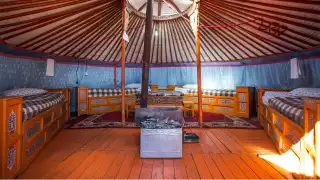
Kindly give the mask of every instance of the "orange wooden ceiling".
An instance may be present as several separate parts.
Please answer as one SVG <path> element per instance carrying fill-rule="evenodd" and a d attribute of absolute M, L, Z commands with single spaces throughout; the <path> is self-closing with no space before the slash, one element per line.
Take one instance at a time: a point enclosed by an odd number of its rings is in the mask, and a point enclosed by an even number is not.
<path fill-rule="evenodd" d="M 222 61 L 230 61 L 261 57 L 295 51 L 301 51 L 320 46 L 320 1 L 288 0 L 200 0 L 200 21 L 202 26 L 228 26 L 233 28 L 201 28 L 201 60 L 205 62 Z M 7 0 L 0 3 L 0 37 L 4 42 L 17 47 L 36 52 L 43 52 L 59 56 L 65 56 L 110 62 L 120 62 L 121 42 L 121 0 L 115 0 L 21 0 L 17 1 Z M 152 44 L 151 63 L 184 63 L 195 62 L 195 40 L 189 24 L 185 19 L 180 17 L 165 21 L 156 21 L 153 25 L 153 33 L 158 32 L 158 36 L 153 35 Z M 144 19 L 131 12 L 128 33 L 130 40 L 126 47 L 126 63 L 141 63 L 143 54 L 144 26 Z M 275 29 L 280 28 L 285 30 L 281 35 L 277 35 Z"/>

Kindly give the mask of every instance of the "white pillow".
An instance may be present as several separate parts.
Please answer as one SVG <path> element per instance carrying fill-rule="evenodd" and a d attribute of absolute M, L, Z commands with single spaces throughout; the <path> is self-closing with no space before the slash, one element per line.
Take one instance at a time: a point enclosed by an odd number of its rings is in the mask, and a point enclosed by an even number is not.
<path fill-rule="evenodd" d="M 152 91 L 150 87 L 148 87 L 148 90 L 149 92 Z M 140 91 L 141 91 L 141 88 L 138 88 L 135 90 Z"/>
<path fill-rule="evenodd" d="M 197 88 L 197 84 L 187 84 L 183 86 L 183 88 L 196 89 Z"/>
<path fill-rule="evenodd" d="M 24 96 L 22 97 L 29 96 L 38 95 L 43 94 L 49 92 L 47 91 L 42 89 L 30 88 L 17 88 L 19 89 L 15 89 L 4 91 L 2 94 L 5 96 Z"/>
<path fill-rule="evenodd" d="M 141 84 L 129 84 L 124 87 L 126 88 L 132 88 L 136 89 L 137 88 L 141 88 Z"/>
<path fill-rule="evenodd" d="M 278 92 L 269 91 L 265 92 L 262 98 L 262 102 L 266 105 L 268 105 L 269 101 L 269 99 L 271 99 L 275 97 L 286 97 L 290 96 L 289 92 Z"/>
<path fill-rule="evenodd" d="M 289 92 L 290 96 L 294 96 L 307 97 L 320 97 L 320 88 L 299 88 L 295 89 Z"/>

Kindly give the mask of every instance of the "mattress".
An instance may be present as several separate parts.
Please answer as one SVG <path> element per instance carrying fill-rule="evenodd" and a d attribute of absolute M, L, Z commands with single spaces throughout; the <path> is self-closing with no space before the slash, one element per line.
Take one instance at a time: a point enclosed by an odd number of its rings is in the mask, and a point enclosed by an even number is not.
<path fill-rule="evenodd" d="M 262 98 L 262 103 L 266 105 L 268 105 L 270 99 L 274 98 L 275 97 L 286 97 L 290 96 L 290 93 L 288 92 L 276 92 L 269 91 L 265 92 Z"/>
<path fill-rule="evenodd" d="M 235 90 L 219 89 L 221 90 L 217 89 L 213 89 L 209 90 L 208 89 L 206 90 L 202 90 L 203 95 L 214 96 L 236 96 L 236 92 Z M 197 90 L 189 90 L 188 93 L 191 94 L 197 94 Z"/>
<path fill-rule="evenodd" d="M 120 96 L 121 94 L 121 89 L 116 89 L 100 88 L 92 88 L 88 89 L 88 97 L 97 97 L 114 96 Z M 128 95 L 135 94 L 140 91 L 139 90 L 139 89 L 125 89 L 125 94 Z"/>
<path fill-rule="evenodd" d="M 22 107 L 23 113 L 23 121 L 27 121 L 32 119 L 32 118 L 45 111 L 64 101 L 65 99 L 63 93 L 59 92 L 52 92 L 44 94 L 35 96 L 28 96 L 23 98 L 23 109 Z"/>
<path fill-rule="evenodd" d="M 148 93 L 148 95 L 155 96 L 183 96 L 183 93 L 179 92 L 161 91 L 157 92 L 159 91 L 152 91 Z M 136 93 L 139 95 L 140 93 L 141 92 Z"/>
<path fill-rule="evenodd" d="M 269 99 L 268 105 L 286 117 L 290 120 L 294 122 L 302 127 L 304 127 L 304 101 L 302 97 L 296 97 L 293 96 L 289 97 L 276 97 Z"/>

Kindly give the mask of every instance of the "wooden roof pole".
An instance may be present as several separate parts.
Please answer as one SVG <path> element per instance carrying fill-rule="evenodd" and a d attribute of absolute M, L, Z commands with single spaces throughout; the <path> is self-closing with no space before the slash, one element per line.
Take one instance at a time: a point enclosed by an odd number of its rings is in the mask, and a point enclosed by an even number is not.
<path fill-rule="evenodd" d="M 142 81 L 141 98 L 140 107 L 143 108 L 147 108 L 148 102 L 148 90 L 149 72 L 150 60 L 151 50 L 152 32 L 152 28 L 153 8 L 153 0 L 148 0 L 147 3 L 146 17 L 145 24 L 145 30 L 144 49 L 143 60 L 142 77 Z"/>
<path fill-rule="evenodd" d="M 201 61 L 200 44 L 200 36 L 199 19 L 200 21 L 199 16 L 200 12 L 199 11 L 200 1 L 199 1 L 195 3 L 197 3 L 198 12 L 197 23 L 198 23 L 197 28 L 196 44 L 196 48 L 197 68 L 197 73 L 198 97 L 198 119 L 200 124 L 200 128 L 202 128 L 203 123 L 202 108 L 202 87 L 201 70 Z"/>
<path fill-rule="evenodd" d="M 122 0 L 122 30 L 121 47 L 121 103 L 121 117 L 123 125 L 125 122 L 125 40 L 123 39 L 123 35 L 125 31 L 125 22 L 126 16 L 125 18 L 126 8 L 126 0 Z"/>

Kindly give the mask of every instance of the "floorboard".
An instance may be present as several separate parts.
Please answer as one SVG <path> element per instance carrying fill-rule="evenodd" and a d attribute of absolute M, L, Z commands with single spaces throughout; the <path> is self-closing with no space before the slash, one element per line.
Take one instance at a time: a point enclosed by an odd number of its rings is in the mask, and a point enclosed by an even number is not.
<path fill-rule="evenodd" d="M 203 156 L 203 160 L 204 159 L 209 171 L 210 171 L 211 176 L 213 177 L 211 178 L 218 179 L 223 179 L 223 177 L 218 167 L 217 166 L 217 165 L 213 160 L 210 155 L 211 154 L 204 154 Z"/>
<path fill-rule="evenodd" d="M 179 179 L 220 179 L 224 178 L 237 179 L 257 179 L 262 178 L 283 179 L 289 176 L 287 174 L 283 175 L 279 170 L 263 159 L 259 158 L 258 154 L 274 154 L 277 152 L 271 142 L 262 130 L 222 129 L 202 129 L 198 128 L 194 129 L 185 129 L 189 132 L 194 132 L 198 134 L 200 138 L 200 143 L 193 143 L 183 144 L 183 159 L 141 159 L 139 153 L 140 130 L 137 128 L 101 128 L 103 129 L 64 130 L 57 135 L 42 151 L 39 155 L 23 174 L 18 178 L 39 179 L 37 178 L 74 179 L 100 179 L 104 178 L 113 179 Z"/>

